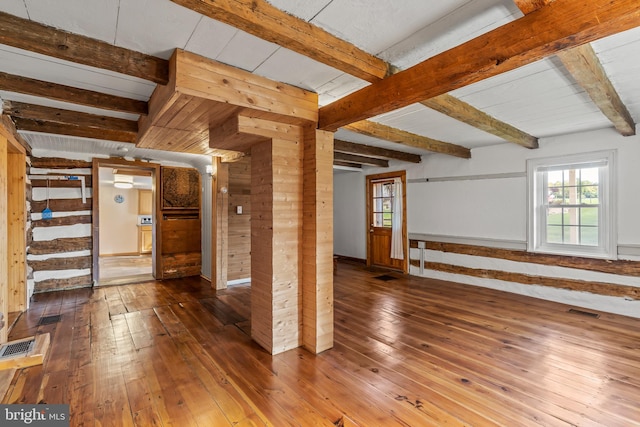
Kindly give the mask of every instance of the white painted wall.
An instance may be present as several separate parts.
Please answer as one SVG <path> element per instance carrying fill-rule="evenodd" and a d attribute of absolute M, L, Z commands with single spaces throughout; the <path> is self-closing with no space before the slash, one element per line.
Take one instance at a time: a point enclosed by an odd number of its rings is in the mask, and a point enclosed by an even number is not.
<path fill-rule="evenodd" d="M 366 259 L 366 226 L 365 222 L 366 210 L 366 201 L 365 174 L 361 172 L 339 171 L 334 173 L 334 254 L 362 259 Z"/>
<path fill-rule="evenodd" d="M 99 217 L 100 223 L 100 255 L 138 253 L 138 229 L 137 225 L 138 211 L 138 189 L 117 189 L 111 184 L 101 182 L 99 194 L 100 200 L 100 213 Z M 124 203 L 116 203 L 114 197 L 118 194 L 124 196 Z"/>
<path fill-rule="evenodd" d="M 365 188 L 365 175 L 407 169 L 407 217 L 409 234 L 419 233 L 473 243 L 482 240 L 495 240 L 498 247 L 513 247 L 509 243 L 527 244 L 527 204 L 526 161 L 531 158 L 549 157 L 609 149 L 617 150 L 618 183 L 617 187 L 618 249 L 622 258 L 640 259 L 632 254 L 640 249 L 640 228 L 637 223 L 640 210 L 640 192 L 637 188 L 640 177 L 637 161 L 640 157 L 640 136 L 622 137 L 610 128 L 596 131 L 546 138 L 540 141 L 540 149 L 530 150 L 514 145 L 502 145 L 472 149 L 472 159 L 466 160 L 438 154 L 424 156 L 421 164 L 401 163 L 387 169 L 367 169 L 365 173 L 336 173 L 334 184 L 334 250 L 336 254 L 366 259 Z M 568 302 L 582 306 L 640 316 L 640 301 L 621 303 L 622 299 L 596 296 L 584 293 L 562 291 L 506 283 L 500 284 L 500 288 L 524 294 L 523 288 L 538 297 Z M 484 175 L 501 174 L 523 175 L 507 178 L 445 181 L 437 182 L 409 182 L 413 180 L 428 178 L 447 178 Z M 553 276 L 552 266 L 531 266 L 523 273 Z M 425 272 L 426 275 L 448 280 L 463 281 L 460 277 L 443 273 Z M 465 283 L 494 287 L 491 281 L 466 278 Z M 596 281 L 601 278 L 595 273 L 586 272 L 581 279 Z M 485 259 L 477 268 L 492 268 L 496 260 Z M 619 276 L 620 280 L 612 281 L 632 285 L 634 280 Z M 412 274 L 418 274 L 418 269 L 412 269 Z"/>

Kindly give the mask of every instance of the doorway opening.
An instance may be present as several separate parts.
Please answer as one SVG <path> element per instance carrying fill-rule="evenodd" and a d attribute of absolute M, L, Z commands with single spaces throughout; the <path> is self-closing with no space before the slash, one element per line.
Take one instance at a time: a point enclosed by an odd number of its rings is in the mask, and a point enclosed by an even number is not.
<path fill-rule="evenodd" d="M 408 272 L 407 230 L 406 209 L 406 171 L 400 171 L 366 176 L 367 206 L 367 267 L 377 267 Z"/>
<path fill-rule="evenodd" d="M 139 162 L 129 162 L 117 159 L 101 160 L 94 160 L 93 170 L 94 181 L 100 184 L 94 187 L 94 212 L 93 227 L 94 249 L 94 281 L 98 286 L 115 285 L 152 280 L 156 277 L 156 225 L 156 165 Z"/>

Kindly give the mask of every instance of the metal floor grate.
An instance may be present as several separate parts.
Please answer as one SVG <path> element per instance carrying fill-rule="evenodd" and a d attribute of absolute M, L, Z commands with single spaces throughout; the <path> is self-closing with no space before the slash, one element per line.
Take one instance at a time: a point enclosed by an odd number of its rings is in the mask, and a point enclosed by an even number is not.
<path fill-rule="evenodd" d="M 374 277 L 376 279 L 384 281 L 396 280 L 397 278 L 393 276 L 385 274 L 386 275 L 382 275 Z"/>
<path fill-rule="evenodd" d="M 33 349 L 35 343 L 35 339 L 32 340 L 24 341 L 12 344 L 6 344 L 0 347 L 0 359 L 5 358 L 11 357 L 22 354 L 26 354 Z"/>
<path fill-rule="evenodd" d="M 61 319 L 62 315 L 51 315 L 53 316 L 48 316 L 42 317 L 39 319 L 38 326 L 45 325 L 47 325 L 59 322 Z"/>
<path fill-rule="evenodd" d="M 569 309 L 568 312 L 573 314 L 577 314 L 589 317 L 595 318 L 599 318 L 599 314 L 582 310 L 574 309 Z"/>

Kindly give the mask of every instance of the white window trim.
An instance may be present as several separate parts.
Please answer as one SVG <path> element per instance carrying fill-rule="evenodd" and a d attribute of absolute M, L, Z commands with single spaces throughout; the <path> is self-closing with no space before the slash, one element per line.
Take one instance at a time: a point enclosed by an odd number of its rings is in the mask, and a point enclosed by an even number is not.
<path fill-rule="evenodd" d="M 531 159 L 527 160 L 527 182 L 528 192 L 527 219 L 528 227 L 527 250 L 532 252 L 611 259 L 617 259 L 617 215 L 616 211 L 617 203 L 616 191 L 617 185 L 616 150 L 611 150 L 602 151 L 563 156 Z M 536 201 L 546 196 L 542 194 L 541 183 L 537 171 L 542 168 L 565 165 L 595 162 L 606 159 L 608 173 L 600 171 L 601 193 L 599 197 L 601 206 L 599 228 L 601 239 L 600 245 L 596 247 L 592 246 L 553 244 L 546 243 L 542 236 L 541 223 L 542 208 Z"/>

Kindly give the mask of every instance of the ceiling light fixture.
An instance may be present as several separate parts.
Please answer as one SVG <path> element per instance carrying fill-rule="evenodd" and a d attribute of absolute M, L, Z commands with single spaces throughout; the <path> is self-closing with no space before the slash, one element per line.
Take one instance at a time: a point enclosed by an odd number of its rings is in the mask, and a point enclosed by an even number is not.
<path fill-rule="evenodd" d="M 124 175 L 120 174 L 115 174 L 114 177 L 114 186 L 115 188 L 124 189 L 129 189 L 133 188 L 134 185 L 133 180 L 133 176 Z"/>

